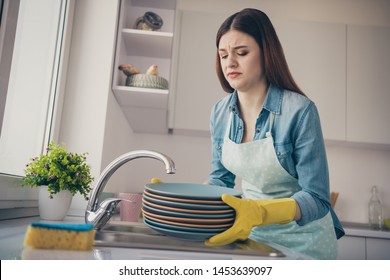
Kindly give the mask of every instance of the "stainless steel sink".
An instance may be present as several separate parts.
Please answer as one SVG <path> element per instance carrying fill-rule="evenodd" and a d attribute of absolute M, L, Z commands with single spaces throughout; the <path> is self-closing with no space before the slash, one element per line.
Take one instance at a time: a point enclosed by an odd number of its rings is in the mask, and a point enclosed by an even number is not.
<path fill-rule="evenodd" d="M 209 253 L 242 255 L 272 257 L 278 258 L 286 256 L 282 252 L 267 245 L 259 243 L 249 239 L 244 242 L 238 242 L 224 246 L 214 247 L 209 247 L 204 245 L 203 242 L 186 240 L 164 235 L 150 228 L 146 225 L 142 223 L 116 222 L 110 222 L 101 229 L 97 231 L 95 237 L 95 246 L 100 247 L 140 248 L 144 249 L 166 250 Z"/>

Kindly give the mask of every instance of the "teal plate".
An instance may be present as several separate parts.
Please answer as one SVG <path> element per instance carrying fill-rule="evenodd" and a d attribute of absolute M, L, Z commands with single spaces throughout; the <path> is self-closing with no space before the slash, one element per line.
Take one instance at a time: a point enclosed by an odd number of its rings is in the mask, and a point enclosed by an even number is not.
<path fill-rule="evenodd" d="M 172 211 L 164 210 L 152 207 L 145 204 L 143 204 L 143 208 L 148 211 L 154 213 L 161 215 L 168 216 L 176 217 L 191 218 L 195 218 L 200 219 L 198 218 L 207 219 L 215 219 L 230 218 L 235 216 L 235 212 L 233 212 L 225 214 L 203 214 L 185 213 Z"/>
<path fill-rule="evenodd" d="M 150 197 L 145 193 L 144 192 L 143 198 L 146 200 L 156 204 L 166 206 L 179 208 L 188 209 L 210 210 L 215 210 L 232 209 L 229 205 L 225 204 L 210 205 L 206 204 L 198 204 L 190 203 L 178 202 L 162 200 Z"/>
<path fill-rule="evenodd" d="M 149 192 L 161 195 L 172 197 L 193 199 L 206 200 L 220 200 L 223 194 L 227 194 L 238 197 L 241 197 L 242 193 L 241 191 L 234 189 L 225 187 L 210 185 L 202 184 L 180 183 L 153 183 L 145 185 L 145 187 Z"/>
<path fill-rule="evenodd" d="M 155 221 L 150 219 L 146 217 L 144 217 L 144 222 L 147 221 L 146 225 L 152 225 L 156 227 L 171 230 L 182 231 L 180 232 L 198 233 L 217 234 L 222 232 L 230 228 L 229 226 L 221 228 L 199 228 L 187 227 L 176 225 L 167 224 L 160 222 Z"/>
<path fill-rule="evenodd" d="M 194 241 L 204 241 L 209 238 L 215 235 L 215 233 L 193 232 L 191 232 L 176 230 L 169 229 L 157 227 L 151 224 L 146 220 L 143 222 L 151 228 L 165 235 L 170 236 L 181 239 L 189 240 Z"/>

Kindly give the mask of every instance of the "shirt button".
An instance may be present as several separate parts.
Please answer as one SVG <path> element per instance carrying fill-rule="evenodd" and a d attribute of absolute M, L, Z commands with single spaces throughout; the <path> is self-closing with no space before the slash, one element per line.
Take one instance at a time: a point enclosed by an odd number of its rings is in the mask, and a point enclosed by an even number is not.
<path fill-rule="evenodd" d="M 239 126 L 238 129 L 242 129 L 242 126 Z"/>
<path fill-rule="evenodd" d="M 256 131 L 256 133 L 260 133 L 260 129 L 257 128 Z"/>

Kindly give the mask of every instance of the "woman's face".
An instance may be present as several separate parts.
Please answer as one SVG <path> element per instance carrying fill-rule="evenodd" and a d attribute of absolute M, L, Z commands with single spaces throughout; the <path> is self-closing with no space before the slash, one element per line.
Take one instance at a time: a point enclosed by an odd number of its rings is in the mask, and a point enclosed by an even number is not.
<path fill-rule="evenodd" d="M 230 30 L 221 37 L 218 49 L 222 70 L 227 81 L 229 82 L 230 86 L 238 91 L 244 92 L 249 91 L 265 81 L 264 75 L 262 67 L 260 48 L 254 38 L 247 34 L 236 30 Z"/>

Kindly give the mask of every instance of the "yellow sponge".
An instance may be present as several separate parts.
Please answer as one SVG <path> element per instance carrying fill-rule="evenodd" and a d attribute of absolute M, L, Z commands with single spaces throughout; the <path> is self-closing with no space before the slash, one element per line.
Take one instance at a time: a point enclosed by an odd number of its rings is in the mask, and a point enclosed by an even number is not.
<path fill-rule="evenodd" d="M 92 224 L 52 224 L 39 222 L 35 222 L 28 226 L 24 241 L 24 245 L 27 247 L 42 249 L 75 250 L 82 250 L 84 251 L 92 249 L 94 243 L 95 231 Z"/>

